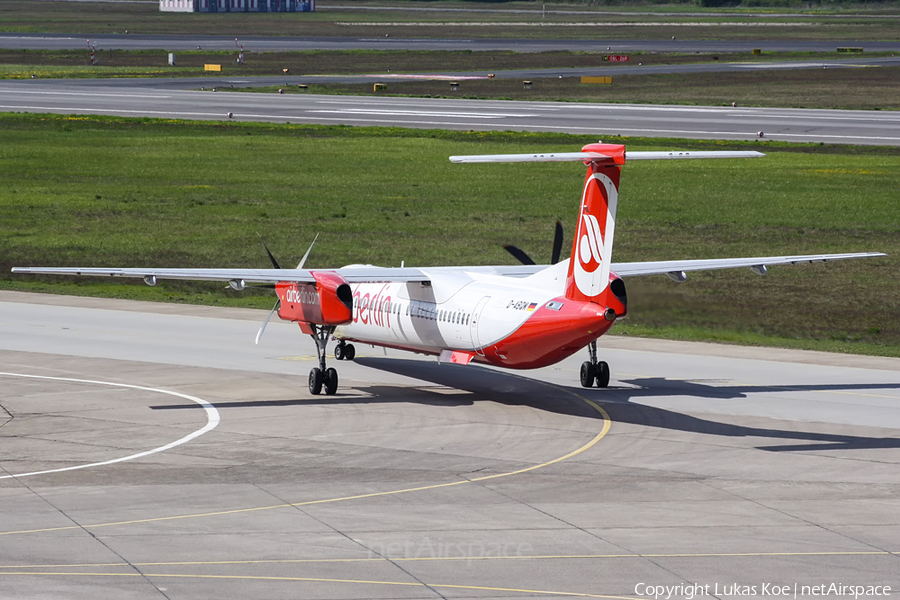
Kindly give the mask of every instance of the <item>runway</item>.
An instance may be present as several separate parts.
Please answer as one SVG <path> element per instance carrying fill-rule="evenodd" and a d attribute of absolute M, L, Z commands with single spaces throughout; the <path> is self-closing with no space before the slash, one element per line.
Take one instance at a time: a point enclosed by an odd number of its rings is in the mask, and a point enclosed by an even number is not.
<path fill-rule="evenodd" d="M 0 81 L 0 111 L 69 114 L 87 114 L 186 119 L 336 124 L 486 131 L 545 131 L 599 136 L 626 136 L 737 140 L 768 139 L 791 142 L 900 145 L 900 118 L 894 112 L 577 103 L 529 102 L 306 95 L 216 94 L 212 90 L 243 87 L 329 83 L 363 83 L 400 81 L 432 76 L 461 80 L 489 77 L 488 71 L 467 73 L 414 74 L 379 73 L 331 76 L 225 77 Z M 480 40 L 253 37 L 239 40 L 250 51 L 381 49 L 458 50 L 512 50 L 522 52 L 561 50 L 628 52 L 747 52 L 755 48 L 770 51 L 831 52 L 839 45 L 864 47 L 868 51 L 892 52 L 900 50 L 900 42 L 766 41 L 634 41 Z M 827 68 L 874 68 L 900 65 L 900 58 L 860 56 L 845 59 L 668 65 L 619 65 L 572 69 L 531 69 L 490 73 L 500 79 L 523 79 L 635 74 L 662 74 Z M 174 51 L 190 49 L 235 50 L 235 38 L 220 36 L 115 35 L 90 38 L 100 49 L 164 49 Z M 1 34 L 0 47 L 46 49 L 84 48 L 84 36 L 53 34 Z"/>
<path fill-rule="evenodd" d="M 900 482 L 900 360 L 606 337 L 601 352 L 614 371 L 609 390 L 586 390 L 577 385 L 578 358 L 537 372 L 511 373 L 474 366 L 437 365 L 433 359 L 360 347 L 356 363 L 337 363 L 342 385 L 336 397 L 310 396 L 305 388 L 313 345 L 290 324 L 271 324 L 260 347 L 252 343 L 264 312 L 0 292 L 0 478 L 0 502 L 0 597 L 131 598 L 421 598 L 648 597 L 646 586 L 686 584 L 732 586 L 845 584 L 900 587 Z M 135 457 L 204 430 L 200 435 L 167 449 Z"/>
<path fill-rule="evenodd" d="M 589 135 L 598 139 L 611 135 L 736 140 L 756 139 L 760 131 L 768 139 L 783 141 L 891 145 L 900 144 L 900 115 L 894 112 L 690 106 L 536 102 L 338 96 L 257 94 L 151 89 L 119 83 L 56 80 L 50 83 L 0 81 L 0 111 L 69 114 L 90 114 L 183 119 L 335 124 L 485 131 L 489 130 L 542 131 Z"/>

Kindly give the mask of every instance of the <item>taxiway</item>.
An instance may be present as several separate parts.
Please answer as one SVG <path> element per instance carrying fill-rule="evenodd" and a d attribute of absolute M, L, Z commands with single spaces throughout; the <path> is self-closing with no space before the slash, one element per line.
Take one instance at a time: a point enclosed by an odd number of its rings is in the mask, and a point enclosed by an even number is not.
<path fill-rule="evenodd" d="M 474 366 L 437 365 L 433 359 L 361 348 L 356 363 L 333 362 L 343 379 L 337 397 L 308 396 L 305 379 L 312 362 L 312 344 L 290 324 L 271 324 L 260 347 L 251 341 L 265 313 L 2 292 L 0 307 L 0 597 L 30 597 L 35 591 L 71 599 L 241 597 L 292 598 L 423 598 L 642 597 L 636 585 L 845 583 L 900 586 L 900 483 L 900 360 L 604 337 L 602 353 L 614 370 L 609 390 L 585 390 L 576 384 L 579 358 L 537 372 L 511 373 Z M 164 450 L 130 458 L 206 429 L 202 434 Z"/>

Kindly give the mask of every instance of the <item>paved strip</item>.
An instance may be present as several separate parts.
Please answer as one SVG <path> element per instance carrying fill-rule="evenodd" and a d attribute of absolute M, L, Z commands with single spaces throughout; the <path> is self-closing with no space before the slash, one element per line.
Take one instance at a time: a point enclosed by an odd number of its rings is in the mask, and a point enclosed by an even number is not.
<path fill-rule="evenodd" d="M 476 130 L 553 131 L 595 136 L 620 135 L 746 140 L 757 139 L 760 131 L 768 139 L 799 142 L 846 143 L 876 145 L 900 145 L 900 113 L 887 112 L 757 108 L 628 105 L 618 104 L 527 102 L 376 97 L 340 97 L 341 112 L 334 114 L 335 96 L 222 93 L 172 90 L 154 92 L 118 85 L 112 90 L 102 82 L 89 84 L 58 81 L 51 89 L 60 96 L 46 96 L 47 87 L 32 85 L 28 82 L 0 82 L 0 110 L 18 112 L 136 116 L 191 119 L 305 123 L 342 123 L 351 125 Z"/>
<path fill-rule="evenodd" d="M 624 40 L 599 38 L 575 40 L 487 39 L 449 39 L 388 37 L 366 38 L 357 36 L 337 37 L 276 37 L 250 36 L 238 38 L 247 51 L 349 50 L 358 49 L 381 50 L 442 50 L 475 51 L 506 50 L 524 52 L 556 51 L 560 50 L 601 52 L 609 50 L 615 53 L 640 52 L 711 52 L 715 53 L 748 52 L 758 48 L 765 52 L 834 52 L 837 47 L 862 47 L 871 52 L 900 52 L 900 41 L 818 40 Z M 202 49 L 211 50 L 236 50 L 234 36 L 107 34 L 40 34 L 6 33 L 0 35 L 0 48 L 17 49 L 86 49 L 86 39 L 91 39 L 98 49 L 128 49 L 177 51 Z"/>

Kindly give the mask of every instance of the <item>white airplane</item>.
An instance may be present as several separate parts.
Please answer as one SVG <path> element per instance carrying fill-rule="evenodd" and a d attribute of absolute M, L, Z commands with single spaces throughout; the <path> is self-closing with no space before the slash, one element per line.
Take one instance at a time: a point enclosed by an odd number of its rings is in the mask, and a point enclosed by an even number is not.
<path fill-rule="evenodd" d="M 356 342 L 440 356 L 439 361 L 461 364 L 476 362 L 516 369 L 532 369 L 554 364 L 587 347 L 590 359 L 581 365 L 580 380 L 583 386 L 607 387 L 610 377 L 609 364 L 597 360 L 596 340 L 627 312 L 626 289 L 622 278 L 663 273 L 680 282 L 691 271 L 746 267 L 765 275 L 768 266 L 880 256 L 884 253 L 862 253 L 623 263 L 611 263 L 621 167 L 627 160 L 688 159 L 761 157 L 762 153 L 743 151 L 671 152 L 626 152 L 623 145 L 597 143 L 584 146 L 581 152 L 549 154 L 461 156 L 450 157 L 454 163 L 578 161 L 588 165 L 570 259 L 557 262 L 560 234 L 553 264 L 545 265 L 382 268 L 370 265 L 351 265 L 336 269 L 304 269 L 305 256 L 297 269 L 281 269 L 269 253 L 275 269 L 209 269 L 16 267 L 11 270 L 18 273 L 142 278 L 149 286 L 161 279 L 224 281 L 237 291 L 251 284 L 273 284 L 279 299 L 257 335 L 257 344 L 272 314 L 295 323 L 316 342 L 319 365 L 308 374 L 311 394 L 334 394 L 338 387 L 338 371 L 326 366 L 326 348 L 330 338 L 337 341 L 333 356 L 338 360 L 353 360 Z M 510 251 L 529 262 L 517 248 Z"/>

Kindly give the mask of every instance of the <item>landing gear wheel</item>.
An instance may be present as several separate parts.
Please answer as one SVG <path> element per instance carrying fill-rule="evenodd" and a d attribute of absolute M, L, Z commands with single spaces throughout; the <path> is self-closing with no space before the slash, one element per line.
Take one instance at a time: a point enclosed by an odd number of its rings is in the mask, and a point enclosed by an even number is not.
<path fill-rule="evenodd" d="M 610 378 L 610 371 L 608 363 L 604 361 L 597 362 L 595 378 L 596 378 L 597 387 L 603 388 L 608 387 Z"/>
<path fill-rule="evenodd" d="M 339 361 L 346 359 L 346 345 L 342 343 L 338 343 L 335 347 L 334 352 L 334 358 Z"/>
<path fill-rule="evenodd" d="M 337 371 L 333 368 L 327 368 L 324 374 L 324 386 L 326 395 L 333 395 L 336 393 L 338 385 L 338 376 Z"/>
<path fill-rule="evenodd" d="M 582 386 L 588 388 L 593 386 L 596 375 L 596 371 L 594 366 L 591 362 L 587 361 L 582 363 L 580 373 L 580 381 Z"/>
<path fill-rule="evenodd" d="M 323 384 L 324 375 L 321 369 L 317 368 L 312 368 L 309 374 L 309 392 L 314 395 L 319 395 L 321 392 Z"/>
<path fill-rule="evenodd" d="M 344 349 L 344 360 L 354 360 L 355 356 L 355 347 L 351 344 L 347 344 Z"/>

